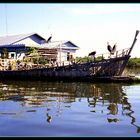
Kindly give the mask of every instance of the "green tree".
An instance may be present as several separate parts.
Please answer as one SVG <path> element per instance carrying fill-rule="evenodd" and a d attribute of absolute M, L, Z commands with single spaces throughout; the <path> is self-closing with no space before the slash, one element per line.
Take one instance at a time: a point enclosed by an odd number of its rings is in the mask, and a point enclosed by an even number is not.
<path fill-rule="evenodd" d="M 28 47 L 27 50 L 27 55 L 28 55 L 32 54 L 33 55 L 38 53 L 36 48 L 34 47 Z"/>
<path fill-rule="evenodd" d="M 134 57 L 136 58 L 130 58 L 127 64 L 128 67 L 140 67 L 140 58 Z"/>
<path fill-rule="evenodd" d="M 36 57 L 32 58 L 31 58 L 33 63 L 36 64 L 43 64 L 44 65 L 48 63 L 48 60 L 41 56 L 37 58 Z"/>
<path fill-rule="evenodd" d="M 4 59 L 8 58 L 8 52 L 6 48 L 3 48 L 1 54 L 1 58 Z"/>
<path fill-rule="evenodd" d="M 86 57 L 76 57 L 75 61 L 77 62 L 75 63 L 81 62 L 79 63 L 83 63 L 90 62 L 92 59 L 90 57 L 84 56 Z"/>
<path fill-rule="evenodd" d="M 86 56 L 84 57 L 76 57 L 76 62 L 84 63 L 93 61 L 93 58 Z M 103 57 L 101 56 L 99 56 L 95 58 L 95 61 L 99 61 L 103 59 Z"/>

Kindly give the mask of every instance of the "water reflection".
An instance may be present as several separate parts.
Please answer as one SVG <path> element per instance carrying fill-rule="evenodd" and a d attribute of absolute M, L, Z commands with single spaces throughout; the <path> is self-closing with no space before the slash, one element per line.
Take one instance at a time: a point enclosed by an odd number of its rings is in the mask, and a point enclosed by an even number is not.
<path fill-rule="evenodd" d="M 131 105 L 128 101 L 128 98 L 125 96 L 124 95 L 122 102 L 122 114 L 130 117 L 131 119 L 131 124 L 137 128 L 137 133 L 140 133 L 140 126 L 136 125 L 135 122 L 136 124 L 136 119 L 133 115 L 134 111 L 132 110 L 132 106 Z"/>
<path fill-rule="evenodd" d="M 131 104 L 128 100 L 127 95 L 124 90 L 123 88 L 124 84 L 103 84 L 97 83 L 99 84 L 87 83 L 66 83 L 60 82 L 56 83 L 46 82 L 26 82 L 6 81 L 0 83 L 0 101 L 12 101 L 20 103 L 21 108 L 22 109 L 15 112 L 13 112 L 6 110 L 7 111 L 3 110 L 0 111 L 0 115 L 15 115 L 25 113 L 35 113 L 37 112 L 37 108 L 42 108 L 43 106 L 46 110 L 46 112 L 44 112 L 46 118 L 45 119 L 47 123 L 51 124 L 53 120 L 53 117 L 57 116 L 58 117 L 62 115 L 64 111 L 72 107 L 73 105 L 72 103 L 78 102 L 82 102 L 83 99 L 87 99 L 87 104 L 90 109 L 90 112 L 93 113 L 102 114 L 106 114 L 106 121 L 111 124 L 112 123 L 118 123 L 120 120 L 120 109 L 123 116 L 127 116 L 132 119 L 131 120 L 130 124 L 136 127 L 137 129 L 137 133 L 140 133 L 140 128 L 136 123 L 136 119 Z M 51 111 L 55 110 L 55 114 L 51 115 Z"/>
<path fill-rule="evenodd" d="M 49 113 L 46 114 L 47 118 L 47 122 L 50 123 L 52 119 L 52 118 L 49 114 Z"/>

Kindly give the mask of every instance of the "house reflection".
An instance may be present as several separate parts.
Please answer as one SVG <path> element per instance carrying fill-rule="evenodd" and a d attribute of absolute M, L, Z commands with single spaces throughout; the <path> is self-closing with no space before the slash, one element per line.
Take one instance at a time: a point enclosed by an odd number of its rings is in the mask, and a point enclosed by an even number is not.
<path fill-rule="evenodd" d="M 121 84 L 116 84 L 110 83 L 112 84 L 94 83 L 81 83 L 79 82 L 75 83 L 51 82 L 20 82 L 12 81 L 14 82 L 7 81 L 0 83 L 0 100 L 10 100 L 20 102 L 22 106 L 31 107 L 45 107 L 46 109 L 46 121 L 51 124 L 53 116 L 52 114 L 51 116 L 51 111 L 55 108 L 53 108 L 55 104 L 56 117 L 57 116 L 61 116 L 63 112 L 64 108 L 65 109 L 71 108 L 73 102 L 82 102 L 82 99 L 85 98 L 87 99 L 88 107 L 90 108 L 90 112 L 93 113 L 103 113 L 107 114 L 107 118 L 108 123 L 116 123 L 120 121 L 118 117 L 119 111 L 117 110 L 121 109 L 123 115 L 127 116 L 131 118 L 131 124 L 137 128 L 137 133 L 140 133 L 140 128 L 136 123 L 136 119 L 134 116 L 131 104 L 128 101 L 127 95 L 124 92 L 122 88 L 124 86 Z M 119 107 L 122 106 L 122 108 Z"/>

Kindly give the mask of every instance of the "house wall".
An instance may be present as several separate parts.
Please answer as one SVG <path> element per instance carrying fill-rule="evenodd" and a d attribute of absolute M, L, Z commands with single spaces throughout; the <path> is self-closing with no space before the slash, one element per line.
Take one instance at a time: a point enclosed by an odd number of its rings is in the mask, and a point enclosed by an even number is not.
<path fill-rule="evenodd" d="M 34 41 L 30 38 L 26 38 L 26 39 L 20 41 L 14 44 L 26 44 L 27 47 L 27 45 L 31 46 L 34 45 L 32 46 L 39 45 L 39 44 Z"/>
<path fill-rule="evenodd" d="M 63 64 L 68 64 L 71 62 L 67 60 L 68 54 L 68 52 L 70 56 L 71 54 L 75 60 L 75 54 L 76 50 L 66 49 L 61 49 L 63 50 L 58 50 L 57 61 L 59 65 L 60 63 L 62 64 L 65 63 Z"/>
<path fill-rule="evenodd" d="M 18 60 L 22 60 L 24 58 L 25 54 L 26 53 L 17 53 L 17 58 Z"/>
<path fill-rule="evenodd" d="M 37 46 L 40 44 L 36 43 L 39 41 L 35 41 L 35 38 L 37 40 L 35 37 L 34 40 L 32 38 L 26 38 L 26 39 L 19 41 L 13 44 L 25 44 L 25 46 Z M 14 58 L 15 59 L 22 60 L 25 55 L 25 52 L 23 51 L 19 51 L 15 53 Z M 9 52 L 9 58 L 11 58 L 11 54 L 14 54 L 13 50 L 12 52 Z"/>
<path fill-rule="evenodd" d="M 10 52 L 8 54 L 8 58 L 19 59 L 17 60 L 22 60 L 25 55 L 25 53 L 21 52 L 23 53 Z"/>
<path fill-rule="evenodd" d="M 16 52 L 9 52 L 8 54 L 8 58 L 11 58 L 16 59 L 17 55 Z"/>

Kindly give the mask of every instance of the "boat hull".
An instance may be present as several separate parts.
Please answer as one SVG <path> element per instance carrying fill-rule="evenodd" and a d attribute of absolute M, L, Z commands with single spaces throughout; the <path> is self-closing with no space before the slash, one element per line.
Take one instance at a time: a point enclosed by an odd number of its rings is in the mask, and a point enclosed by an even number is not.
<path fill-rule="evenodd" d="M 8 70 L 4 71 L 0 71 L 0 79 L 5 80 L 10 79 L 15 80 L 19 79 L 20 80 L 46 80 L 50 81 L 55 80 L 59 80 L 59 81 L 63 80 L 67 81 L 72 80 L 80 81 L 83 80 L 92 80 L 97 79 L 101 77 L 108 77 L 117 76 L 121 76 L 123 71 L 130 56 L 123 56 L 125 57 L 113 58 L 111 59 L 98 61 L 79 64 L 75 64 L 71 65 L 57 67 L 32 69 L 26 70 L 16 70 L 12 71 Z"/>

